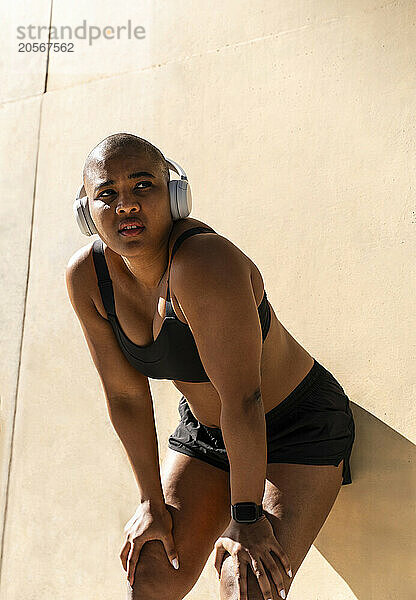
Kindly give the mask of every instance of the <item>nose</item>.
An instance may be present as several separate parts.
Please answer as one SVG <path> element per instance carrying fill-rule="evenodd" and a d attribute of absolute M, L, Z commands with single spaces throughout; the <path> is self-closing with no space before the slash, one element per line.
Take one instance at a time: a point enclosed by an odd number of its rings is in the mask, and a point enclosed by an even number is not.
<path fill-rule="evenodd" d="M 119 214 L 131 213 L 135 213 L 141 211 L 141 207 L 137 199 L 138 198 L 129 198 L 128 194 L 120 194 L 116 208 L 116 212 Z"/>

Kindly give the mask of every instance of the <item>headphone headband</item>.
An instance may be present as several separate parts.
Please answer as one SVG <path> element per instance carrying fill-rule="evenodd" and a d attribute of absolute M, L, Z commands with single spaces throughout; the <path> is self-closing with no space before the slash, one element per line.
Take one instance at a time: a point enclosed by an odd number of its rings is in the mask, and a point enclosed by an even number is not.
<path fill-rule="evenodd" d="M 177 163 L 171 159 L 165 158 L 166 161 L 168 165 L 171 165 L 173 171 L 174 170 L 179 176 L 180 174 L 181 179 L 188 179 L 186 174 L 183 168 Z"/>

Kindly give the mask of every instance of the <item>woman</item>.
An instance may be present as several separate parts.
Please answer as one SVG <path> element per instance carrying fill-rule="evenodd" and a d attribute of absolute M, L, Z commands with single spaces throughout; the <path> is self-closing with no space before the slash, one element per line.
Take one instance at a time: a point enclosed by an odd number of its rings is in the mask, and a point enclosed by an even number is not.
<path fill-rule="evenodd" d="M 349 464 L 355 429 L 348 398 L 338 381 L 292 337 L 277 318 L 267 299 L 260 270 L 239 248 L 200 220 L 188 217 L 189 208 L 177 214 L 170 189 L 168 164 L 160 151 L 145 139 L 122 133 L 108 136 L 91 151 L 84 164 L 83 178 L 90 224 L 101 238 L 77 251 L 69 261 L 66 276 L 69 297 L 80 322 L 104 390 L 111 421 L 126 450 L 139 488 L 139 507 L 124 529 L 127 535 L 120 557 L 128 578 L 130 598 L 181 599 L 193 588 L 214 546 L 222 598 L 250 600 L 285 598 L 294 576 L 327 517 L 342 484 L 351 483 Z M 182 395 L 179 405 L 180 422 L 169 439 L 166 457 L 160 471 L 149 377 L 170 379 Z"/>

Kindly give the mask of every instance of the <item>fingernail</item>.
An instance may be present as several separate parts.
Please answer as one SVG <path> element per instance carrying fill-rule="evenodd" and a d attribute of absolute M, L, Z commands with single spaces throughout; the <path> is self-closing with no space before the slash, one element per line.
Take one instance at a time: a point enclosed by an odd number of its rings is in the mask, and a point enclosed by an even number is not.
<path fill-rule="evenodd" d="M 288 572 L 289 577 L 292 577 L 292 571 L 291 568 Z"/>
<path fill-rule="evenodd" d="M 176 558 L 172 560 L 172 565 L 173 565 L 175 569 L 179 569 L 179 566 L 178 559 Z"/>
<path fill-rule="evenodd" d="M 281 597 L 281 598 L 285 599 L 286 597 L 285 590 L 282 589 L 279 594 Z"/>

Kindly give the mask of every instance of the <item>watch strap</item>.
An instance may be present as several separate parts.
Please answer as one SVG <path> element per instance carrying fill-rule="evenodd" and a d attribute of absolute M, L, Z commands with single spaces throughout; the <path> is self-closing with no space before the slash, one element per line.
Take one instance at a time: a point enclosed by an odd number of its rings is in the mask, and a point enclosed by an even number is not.
<path fill-rule="evenodd" d="M 262 504 L 257 504 L 254 502 L 239 502 L 231 505 L 231 515 L 233 519 L 237 522 L 244 523 L 253 523 L 257 521 L 264 514 Z"/>

